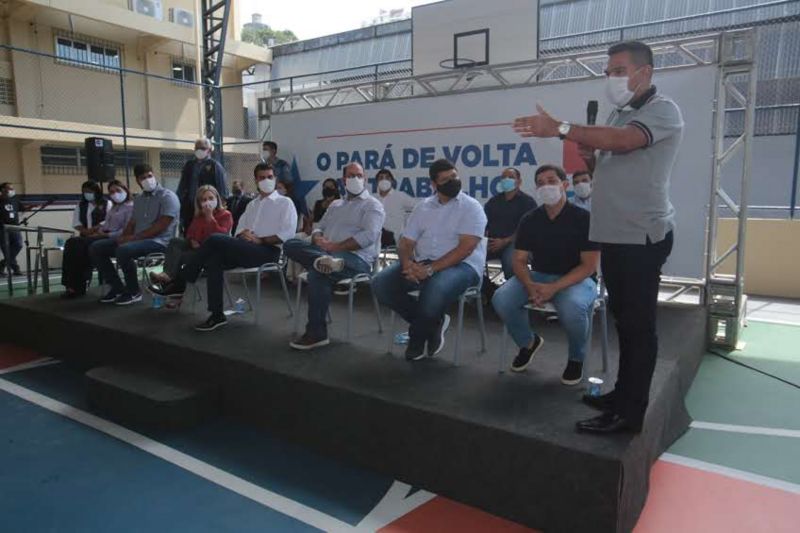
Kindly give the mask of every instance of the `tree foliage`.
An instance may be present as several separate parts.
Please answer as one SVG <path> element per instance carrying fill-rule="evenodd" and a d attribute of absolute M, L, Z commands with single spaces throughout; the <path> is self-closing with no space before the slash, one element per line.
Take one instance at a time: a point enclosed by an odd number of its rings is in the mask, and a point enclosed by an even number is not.
<path fill-rule="evenodd" d="M 266 25 L 259 27 L 246 26 L 242 29 L 242 41 L 249 42 L 261 46 L 268 46 L 270 39 L 274 39 L 274 44 L 278 45 L 298 40 L 297 36 L 290 30 L 275 30 Z"/>

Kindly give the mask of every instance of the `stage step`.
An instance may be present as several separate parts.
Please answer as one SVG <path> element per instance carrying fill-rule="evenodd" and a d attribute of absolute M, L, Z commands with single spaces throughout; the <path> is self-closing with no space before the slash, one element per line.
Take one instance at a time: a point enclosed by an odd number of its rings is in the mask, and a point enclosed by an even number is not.
<path fill-rule="evenodd" d="M 219 392 L 216 386 L 173 375 L 152 367 L 114 366 L 106 366 L 92 369 L 87 372 L 89 406 L 94 411 L 122 423 L 172 429 L 190 427 L 216 414 L 219 408 Z"/>

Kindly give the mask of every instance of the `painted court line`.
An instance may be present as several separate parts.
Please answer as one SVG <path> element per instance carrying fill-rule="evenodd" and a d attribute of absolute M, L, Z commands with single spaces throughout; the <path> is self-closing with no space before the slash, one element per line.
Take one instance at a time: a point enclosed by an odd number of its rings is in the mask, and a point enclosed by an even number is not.
<path fill-rule="evenodd" d="M 336 518 L 261 487 L 133 431 L 8 381 L 0 377 L 0 390 L 99 431 L 124 442 L 242 496 L 302 522 L 325 531 L 336 532 L 353 532 L 354 527 Z"/>
<path fill-rule="evenodd" d="M 422 490 L 409 495 L 412 486 L 395 480 L 390 488 L 381 500 L 357 526 L 355 531 L 362 532 L 374 532 L 385 527 L 436 497 L 435 494 Z"/>
<path fill-rule="evenodd" d="M 747 316 L 747 321 L 762 323 L 781 325 L 798 327 L 800 326 L 800 322 L 794 321 L 786 321 L 782 320 L 751 317 Z"/>
<path fill-rule="evenodd" d="M 795 438 L 800 438 L 800 430 L 787 429 L 781 428 L 774 428 L 754 426 L 749 426 L 725 424 L 697 421 L 693 421 L 690 425 L 691 428 L 725 432 L 772 436 Z"/>
<path fill-rule="evenodd" d="M 659 459 L 664 461 L 689 467 L 737 479 L 768 487 L 790 492 L 796 494 L 800 494 L 800 485 L 789 482 L 755 474 L 678 455 L 670 453 L 664 453 Z"/>
<path fill-rule="evenodd" d="M 0 375 L 9 374 L 16 372 L 27 370 L 31 369 L 60 363 L 58 359 L 46 358 L 36 359 L 36 360 L 3 369 L 0 369 Z"/>

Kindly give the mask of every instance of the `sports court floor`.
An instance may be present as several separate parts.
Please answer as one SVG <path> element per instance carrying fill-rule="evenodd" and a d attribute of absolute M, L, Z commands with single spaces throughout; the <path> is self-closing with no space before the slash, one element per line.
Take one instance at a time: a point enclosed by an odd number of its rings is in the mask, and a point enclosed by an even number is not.
<path fill-rule="evenodd" d="M 87 412 L 82 368 L 60 362 L 16 346 L 0 344 L 0 531 L 126 532 L 279 531 L 489 532 L 524 531 L 523 527 L 375 473 L 344 464 L 273 437 L 268 432 L 225 419 L 214 420 L 188 431 L 171 432 L 122 427 Z M 729 355 L 757 371 L 708 353 L 686 400 L 695 422 L 687 433 L 657 462 L 652 472 L 650 496 L 636 532 L 797 532 L 800 519 L 800 320 L 800 302 L 750 300 L 751 319 L 743 335 L 744 349 Z"/>

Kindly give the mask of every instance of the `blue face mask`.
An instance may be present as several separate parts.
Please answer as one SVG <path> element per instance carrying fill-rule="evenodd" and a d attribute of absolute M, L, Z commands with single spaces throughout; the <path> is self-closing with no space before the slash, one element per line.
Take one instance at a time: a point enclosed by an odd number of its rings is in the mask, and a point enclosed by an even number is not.
<path fill-rule="evenodd" d="M 512 178 L 506 177 L 501 180 L 500 185 L 500 190 L 503 192 L 510 192 L 514 190 L 516 186 L 516 181 Z"/>

